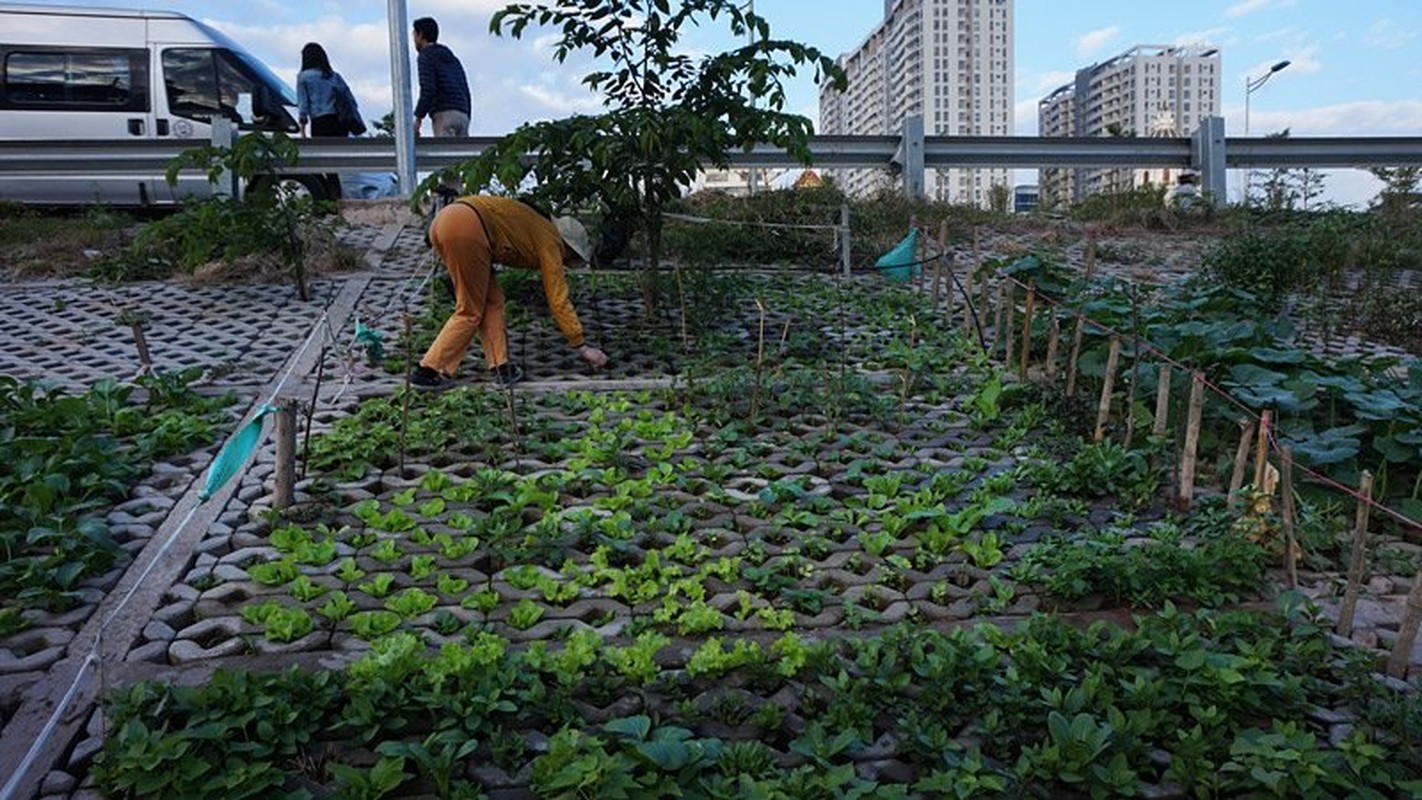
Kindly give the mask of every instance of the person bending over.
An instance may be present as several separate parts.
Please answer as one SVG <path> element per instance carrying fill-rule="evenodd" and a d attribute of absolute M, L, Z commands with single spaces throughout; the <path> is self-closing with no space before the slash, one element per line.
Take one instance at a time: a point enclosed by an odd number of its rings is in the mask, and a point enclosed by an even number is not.
<path fill-rule="evenodd" d="M 509 363 L 504 308 L 504 295 L 491 269 L 495 261 L 508 267 L 538 271 L 554 322 L 572 347 L 595 369 L 607 364 L 607 354 L 586 342 L 581 323 L 569 297 L 564 265 L 587 260 L 591 250 L 588 235 L 582 225 L 570 217 L 548 218 L 531 206 L 516 199 L 495 196 L 473 195 L 459 198 L 436 213 L 429 230 L 429 242 L 449 272 L 457 306 L 409 378 L 412 387 L 429 391 L 449 386 L 475 334 L 479 335 L 487 364 L 497 385 L 508 388 L 523 378 L 521 368 Z"/>

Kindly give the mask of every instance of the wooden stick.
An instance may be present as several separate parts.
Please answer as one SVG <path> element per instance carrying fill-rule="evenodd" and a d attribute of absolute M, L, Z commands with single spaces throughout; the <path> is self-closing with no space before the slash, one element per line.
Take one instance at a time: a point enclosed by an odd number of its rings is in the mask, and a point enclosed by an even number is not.
<path fill-rule="evenodd" d="M 1001 334 L 1003 310 L 1005 304 L 1004 297 L 1007 287 L 1005 283 L 1000 282 L 997 287 L 996 298 L 997 302 L 993 312 L 993 316 L 992 333 L 994 342 L 999 341 Z"/>
<path fill-rule="evenodd" d="M 1195 372 L 1193 376 L 1184 446 L 1180 464 L 1179 492 L 1177 506 L 1181 512 L 1188 511 L 1192 505 L 1198 444 L 1200 432 L 1205 384 L 1205 379 L 1203 373 Z"/>
<path fill-rule="evenodd" d="M 1266 470 L 1268 461 L 1268 445 L 1270 430 L 1270 411 L 1266 409 L 1261 412 L 1255 456 L 1254 486 L 1256 490 L 1263 491 L 1265 487 Z"/>
<path fill-rule="evenodd" d="M 1024 314 L 1019 371 L 1019 379 L 1025 381 L 1027 377 L 1030 358 L 1032 329 L 1035 298 L 1035 278 L 1030 278 L 1028 283 Z"/>
<path fill-rule="evenodd" d="M 986 320 L 989 303 L 989 276 L 985 274 L 982 277 L 980 308 L 980 319 Z M 980 272 L 982 265 L 980 245 L 980 229 L 975 225 L 973 236 L 973 272 Z M 996 318 L 994 318 L 994 337 L 996 334 Z"/>
<path fill-rule="evenodd" d="M 1255 424 L 1247 418 L 1241 418 L 1239 422 L 1241 430 L 1241 434 L 1234 461 L 1234 465 L 1227 497 L 1227 503 L 1232 507 L 1237 504 L 1239 493 L 1243 485 L 1245 471 L 1251 444 L 1255 436 Z"/>
<path fill-rule="evenodd" d="M 1017 285 L 1013 279 L 1009 278 L 1004 283 L 1006 291 L 1006 301 L 1003 308 L 1004 320 L 1003 342 L 1004 346 L 1004 353 L 1003 358 L 1004 366 L 1010 365 L 1014 358 L 1015 289 Z"/>
<path fill-rule="evenodd" d="M 1046 355 L 1045 376 L 1048 383 L 1054 383 L 1056 375 L 1060 333 L 1060 324 L 1056 307 L 1052 305 L 1050 309 L 1049 338 Z"/>
<path fill-rule="evenodd" d="M 944 316 L 945 324 L 950 324 L 955 310 L 954 282 L 954 272 L 956 260 L 956 253 L 946 253 L 943 261 L 946 274 L 944 285 Z M 968 313 L 965 308 L 965 316 Z"/>
<path fill-rule="evenodd" d="M 1093 440 L 1100 443 L 1105 437 L 1106 425 L 1109 419 L 1116 372 L 1120 353 L 1121 343 L 1119 335 L 1112 334 L 1110 341 L 1108 357 L 1102 390 L 1098 406 L 1098 412 Z"/>
<path fill-rule="evenodd" d="M 1422 624 L 1422 569 L 1419 570 L 1413 579 L 1411 588 L 1407 597 L 1404 615 L 1397 637 L 1393 644 L 1386 668 L 1388 675 L 1398 679 L 1405 679 L 1411 655 L 1418 635 L 1419 624 Z"/>
<path fill-rule="evenodd" d="M 937 239 L 937 256 L 934 261 L 933 296 L 933 307 L 936 312 L 938 306 L 939 284 L 941 269 L 946 255 L 947 221 L 945 217 L 940 223 L 939 231 Z"/>
<path fill-rule="evenodd" d="M 965 307 L 963 315 L 963 324 L 965 335 L 972 337 L 973 333 L 972 310 L 970 307 L 972 302 L 974 287 L 973 283 L 974 279 L 974 269 L 970 268 L 965 271 L 965 284 L 964 288 L 965 300 Z M 985 305 L 981 305 L 980 310 L 985 314 Z"/>
<path fill-rule="evenodd" d="M 1088 283 L 1094 278 L 1096 259 L 1096 234 L 1094 229 L 1087 231 L 1087 240 L 1085 248 L 1085 279 Z"/>
<path fill-rule="evenodd" d="M 1339 634 L 1346 637 L 1351 635 L 1356 605 L 1361 588 L 1365 566 L 1366 552 L 1366 535 L 1370 514 L 1373 477 L 1372 472 L 1364 471 L 1360 483 L 1359 493 L 1360 497 L 1356 513 L 1347 585 L 1341 605 L 1336 629 Z"/>
<path fill-rule="evenodd" d="M 283 397 L 276 400 L 276 460 L 274 477 L 275 481 L 273 504 L 274 509 L 287 509 L 294 503 L 296 436 L 296 403 L 290 398 Z"/>
<path fill-rule="evenodd" d="M 1084 316 L 1078 312 L 1076 325 L 1069 357 L 1068 370 L 1066 380 L 1065 396 L 1069 399 L 1074 398 L 1078 364 L 1084 329 Z"/>
<path fill-rule="evenodd" d="M 1161 364 L 1158 369 L 1158 381 L 1155 411 L 1155 419 L 1152 431 L 1153 436 L 1160 437 L 1165 435 L 1167 429 L 1170 388 L 1172 373 L 1172 367 L 1168 364 Z"/>
<path fill-rule="evenodd" d="M 131 326 L 140 363 L 140 374 L 146 375 L 152 372 L 152 363 L 151 356 L 147 342 L 143 323 L 139 321 L 134 321 Z"/>
<path fill-rule="evenodd" d="M 1295 510 L 1292 473 L 1293 467 L 1293 452 L 1291 446 L 1285 445 L 1281 447 L 1281 474 L 1282 510 L 1284 537 L 1284 572 L 1286 589 L 1297 589 L 1297 567 L 1298 551 L 1295 534 Z"/>
<path fill-rule="evenodd" d="M 931 308 L 936 312 L 939 306 L 940 288 L 943 258 L 940 250 L 940 255 L 934 259 L 933 277 L 931 291 Z"/>

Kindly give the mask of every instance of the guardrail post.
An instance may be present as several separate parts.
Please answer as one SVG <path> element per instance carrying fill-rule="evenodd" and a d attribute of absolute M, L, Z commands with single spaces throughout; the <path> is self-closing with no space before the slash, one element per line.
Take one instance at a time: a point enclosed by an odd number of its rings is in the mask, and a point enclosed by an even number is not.
<path fill-rule="evenodd" d="M 1192 166 L 1200 173 L 1200 187 L 1206 199 L 1215 207 L 1223 206 L 1226 201 L 1226 153 L 1224 121 L 1222 117 L 1212 116 L 1201 120 L 1200 126 L 1192 136 L 1191 149 Z"/>
<path fill-rule="evenodd" d="M 236 127 L 229 118 L 224 115 L 215 115 L 210 119 L 211 129 L 211 143 L 214 148 L 230 150 L 235 146 L 237 135 Z M 235 198 L 239 197 L 239 189 L 238 178 L 235 173 L 225 172 L 220 176 L 217 186 L 223 187 L 228 197 Z"/>
<path fill-rule="evenodd" d="M 924 127 L 923 118 L 917 115 L 904 118 L 900 148 L 902 175 L 902 185 L 905 196 L 909 198 L 918 198 L 923 196 L 925 192 Z"/>

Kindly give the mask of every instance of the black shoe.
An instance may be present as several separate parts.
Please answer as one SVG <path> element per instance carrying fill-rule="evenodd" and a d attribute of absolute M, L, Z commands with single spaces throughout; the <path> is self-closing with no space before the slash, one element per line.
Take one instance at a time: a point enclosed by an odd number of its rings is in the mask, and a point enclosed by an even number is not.
<path fill-rule="evenodd" d="M 409 383 L 412 388 L 423 391 L 439 391 L 452 387 L 452 379 L 431 368 L 421 365 L 415 368 L 409 375 Z"/>
<path fill-rule="evenodd" d="M 520 382 L 524 376 L 523 370 L 518 366 L 512 363 L 508 363 L 495 368 L 491 372 L 492 378 L 494 383 L 501 388 L 509 388 Z"/>

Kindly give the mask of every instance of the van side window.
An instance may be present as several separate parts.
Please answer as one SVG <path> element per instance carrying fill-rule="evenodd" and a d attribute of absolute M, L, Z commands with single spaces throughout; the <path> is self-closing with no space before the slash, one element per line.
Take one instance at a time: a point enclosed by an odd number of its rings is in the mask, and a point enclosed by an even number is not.
<path fill-rule="evenodd" d="M 15 109 L 29 108 L 50 110 L 147 112 L 150 108 L 148 87 L 147 52 L 142 50 L 96 49 L 66 49 L 49 50 L 19 49 L 3 51 L 3 75 L 0 81 L 0 107 Z"/>
<path fill-rule="evenodd" d="M 238 57 L 225 50 L 209 48 L 171 48 L 163 51 L 161 59 L 169 110 L 174 115 L 203 120 L 222 114 L 235 122 L 262 127 L 265 118 L 273 113 L 269 90 Z M 238 111 L 239 95 L 251 95 L 255 120 L 243 120 Z"/>

